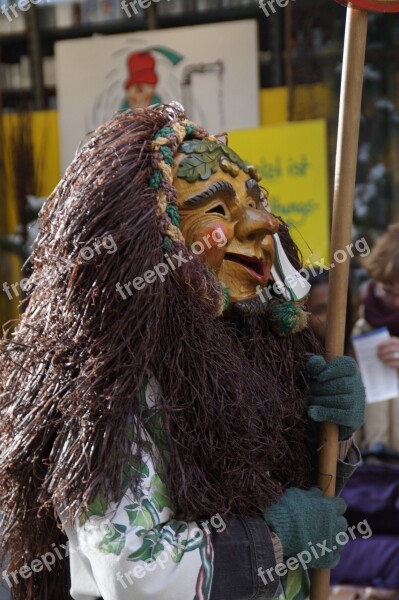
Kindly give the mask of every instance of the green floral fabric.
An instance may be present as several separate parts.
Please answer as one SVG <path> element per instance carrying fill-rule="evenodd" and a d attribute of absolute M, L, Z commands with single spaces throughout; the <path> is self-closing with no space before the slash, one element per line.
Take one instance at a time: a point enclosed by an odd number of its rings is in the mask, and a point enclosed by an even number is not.
<path fill-rule="evenodd" d="M 125 469 L 124 495 L 119 503 L 109 503 L 103 495 L 95 498 L 88 510 L 74 526 L 64 525 L 70 544 L 72 587 L 71 593 L 76 600 L 93 600 L 100 597 L 104 600 L 141 600 L 145 598 L 161 598 L 167 600 L 210 600 L 214 567 L 212 547 L 209 530 L 200 528 L 196 522 L 189 523 L 175 519 L 175 510 L 162 479 L 162 469 L 157 473 L 155 465 L 162 466 L 162 457 L 167 455 L 167 445 L 155 406 L 156 384 L 150 380 L 140 395 L 140 418 L 145 427 L 145 439 L 141 441 L 142 453 L 139 459 L 132 439 L 132 455 Z M 289 572 L 283 584 L 284 591 L 276 600 L 305 600 L 308 589 L 304 572 Z M 137 490 L 133 493 L 128 485 L 131 480 L 138 481 Z"/>

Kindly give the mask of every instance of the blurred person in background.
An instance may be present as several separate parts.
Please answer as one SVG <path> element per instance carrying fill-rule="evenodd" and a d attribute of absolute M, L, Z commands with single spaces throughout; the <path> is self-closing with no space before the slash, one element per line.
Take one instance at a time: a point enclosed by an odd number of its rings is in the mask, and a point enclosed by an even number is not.
<path fill-rule="evenodd" d="M 360 335 L 382 327 L 387 327 L 392 338 L 378 347 L 378 356 L 385 365 L 393 369 L 399 370 L 399 223 L 390 226 L 386 232 L 379 238 L 369 256 L 363 259 L 363 264 L 371 279 L 366 289 L 360 310 L 360 317 L 355 324 L 352 335 Z M 399 398 L 397 397 L 385 401 L 366 405 L 366 417 L 361 445 L 366 448 L 370 448 L 377 444 L 381 444 L 399 452 Z"/>
<path fill-rule="evenodd" d="M 322 269 L 317 269 L 313 268 L 308 270 L 308 280 L 311 285 L 311 288 L 307 302 L 307 309 L 309 313 L 309 325 L 313 331 L 317 339 L 324 348 L 325 342 L 327 326 L 328 285 L 329 281 L 329 271 Z M 350 354 L 350 334 L 353 323 L 352 320 L 352 308 L 350 290 L 348 290 L 347 312 L 346 317 L 345 344 L 345 355 Z"/>

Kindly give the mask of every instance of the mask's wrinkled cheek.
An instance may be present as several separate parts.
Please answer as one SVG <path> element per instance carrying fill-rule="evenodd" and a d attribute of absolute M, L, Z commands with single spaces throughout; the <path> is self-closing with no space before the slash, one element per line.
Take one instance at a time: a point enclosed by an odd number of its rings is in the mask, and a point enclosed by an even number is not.
<path fill-rule="evenodd" d="M 216 272 L 218 272 L 222 264 L 228 244 L 234 234 L 234 230 L 233 226 L 227 223 L 223 223 L 220 219 L 207 216 L 204 217 L 192 215 L 185 216 L 183 212 L 181 224 L 181 229 L 187 245 L 194 254 L 200 257 L 205 264 Z"/>
<path fill-rule="evenodd" d="M 215 223 L 211 223 L 204 226 L 198 230 L 197 241 L 197 246 L 199 250 L 202 250 L 201 255 L 202 260 L 208 267 L 218 272 L 222 264 L 229 240 L 229 229 L 225 224 Z"/>

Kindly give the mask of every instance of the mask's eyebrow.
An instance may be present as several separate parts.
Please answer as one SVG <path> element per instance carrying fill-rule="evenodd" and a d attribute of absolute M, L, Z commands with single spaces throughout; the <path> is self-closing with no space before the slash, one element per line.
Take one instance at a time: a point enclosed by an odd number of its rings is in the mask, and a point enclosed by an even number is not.
<path fill-rule="evenodd" d="M 183 203 L 187 206 L 194 206 L 200 203 L 208 200 L 217 194 L 221 192 L 225 192 L 233 198 L 236 196 L 236 192 L 234 188 L 231 183 L 224 181 L 217 181 L 208 188 L 208 189 L 201 193 L 188 199 Z"/>

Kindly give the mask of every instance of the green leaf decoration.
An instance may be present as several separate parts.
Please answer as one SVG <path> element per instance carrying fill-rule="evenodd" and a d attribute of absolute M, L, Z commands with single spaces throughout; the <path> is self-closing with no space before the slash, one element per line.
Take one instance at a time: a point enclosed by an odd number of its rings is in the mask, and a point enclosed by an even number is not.
<path fill-rule="evenodd" d="M 108 506 L 108 502 L 106 497 L 102 495 L 98 495 L 94 500 L 89 506 L 89 509 L 87 514 L 89 519 L 92 516 L 105 516 Z"/>
<path fill-rule="evenodd" d="M 112 524 L 113 529 L 107 533 L 99 545 L 99 550 L 104 554 L 114 554 L 118 556 L 120 555 L 125 546 L 126 540 L 125 535 L 126 531 L 126 527 L 122 525 L 118 524 Z"/>
<path fill-rule="evenodd" d="M 129 460 L 128 466 L 126 467 L 130 470 L 133 470 L 133 477 L 142 480 L 149 476 L 149 470 L 148 466 L 144 460 L 135 455 L 132 455 Z"/>
<path fill-rule="evenodd" d="M 187 541 L 186 540 L 182 540 L 178 546 L 173 548 L 171 555 L 173 562 L 178 563 L 180 562 L 183 557 L 186 550 Z"/>
<path fill-rule="evenodd" d="M 143 539 L 142 546 L 128 556 L 128 560 L 137 561 L 156 560 L 160 553 L 164 551 L 166 547 L 170 547 L 172 560 L 176 563 L 180 562 L 184 554 L 203 546 L 204 542 L 203 538 L 197 538 L 190 540 L 182 539 L 177 535 L 187 531 L 187 523 L 180 521 L 172 520 L 165 526 L 159 523 L 153 526 L 152 530 L 140 531 L 136 534 Z M 137 505 L 130 505 L 125 508 L 127 512 L 132 514 L 132 518 L 137 519 Z"/>
<path fill-rule="evenodd" d="M 240 158 L 236 152 L 235 152 L 230 148 L 224 145 L 220 146 L 222 153 L 229 158 L 231 162 L 235 163 L 241 169 L 244 171 L 248 168 L 248 164 Z"/>
<path fill-rule="evenodd" d="M 218 169 L 218 159 L 220 155 L 220 151 L 218 149 L 213 152 L 205 153 L 197 155 L 193 155 L 181 162 L 178 169 L 177 176 L 181 178 L 186 179 L 189 183 L 193 183 L 198 180 L 208 180 Z"/>
<path fill-rule="evenodd" d="M 188 528 L 186 523 L 182 521 L 172 520 L 171 519 L 168 523 L 168 528 L 172 529 L 175 535 L 176 534 L 180 534 L 185 532 Z"/>
<path fill-rule="evenodd" d="M 143 500 L 143 503 L 139 504 L 132 504 L 124 507 L 124 509 L 127 513 L 129 518 L 129 524 L 134 527 L 141 527 L 147 531 L 153 527 L 154 523 L 153 518 L 151 513 L 145 505 Z"/>
<path fill-rule="evenodd" d="M 207 153 L 216 151 L 220 152 L 220 145 L 214 142 L 203 140 L 190 140 L 182 143 L 179 149 L 182 153 L 184 153 L 188 155 L 195 154 Z"/>
<path fill-rule="evenodd" d="M 189 183 L 193 183 L 198 180 L 207 180 L 219 169 L 219 160 L 223 155 L 234 165 L 248 174 L 250 166 L 238 156 L 238 154 L 225 145 L 205 140 L 190 140 L 182 143 L 179 151 L 190 156 L 181 162 L 178 169 L 177 174 L 178 178 L 186 179 Z"/>
<path fill-rule="evenodd" d="M 153 513 L 153 522 L 154 520 L 154 514 L 155 512 L 156 520 L 157 522 L 154 524 L 150 530 L 146 529 L 137 529 L 135 533 L 138 537 L 146 538 L 149 534 L 153 535 L 154 531 L 158 531 L 157 537 L 166 537 L 162 535 L 161 536 L 161 531 L 163 526 L 164 525 L 159 522 L 159 518 L 157 513 L 156 512 L 154 507 L 152 507 Z"/>
<path fill-rule="evenodd" d="M 128 560 L 137 561 L 145 561 L 150 560 L 155 561 L 157 558 L 165 549 L 160 537 L 159 532 L 149 532 L 143 539 L 143 543 L 139 549 L 132 553 L 128 556 Z"/>
<path fill-rule="evenodd" d="M 128 463 L 124 468 L 122 478 L 122 489 L 124 494 L 129 487 L 130 481 L 138 481 L 138 483 L 144 479 L 149 476 L 149 470 L 148 466 L 144 460 L 139 458 L 137 455 L 131 455 Z"/>
<path fill-rule="evenodd" d="M 196 537 L 188 540 L 186 539 L 181 539 L 181 534 L 185 532 L 188 528 L 186 523 L 182 521 L 172 520 L 167 525 L 168 529 L 172 529 L 173 533 L 172 539 L 169 539 L 165 531 L 165 536 L 173 547 L 172 558 L 175 562 L 179 562 L 184 554 L 200 548 L 204 545 L 204 537 L 196 535 Z"/>
<path fill-rule="evenodd" d="M 83 525 L 93 516 L 103 517 L 106 513 L 108 508 L 108 501 L 106 497 L 102 495 L 98 495 L 88 507 L 88 511 L 80 516 L 79 522 L 81 526 Z"/>
<path fill-rule="evenodd" d="M 150 499 L 156 509 L 160 512 L 165 508 L 171 508 L 173 511 L 173 504 L 168 495 L 165 485 L 156 473 L 151 479 L 151 488 Z"/>
<path fill-rule="evenodd" d="M 150 542 L 152 541 L 146 540 L 140 547 L 139 549 L 132 553 L 128 556 L 128 560 L 137 561 L 147 561 L 151 554 L 152 543 Z"/>

